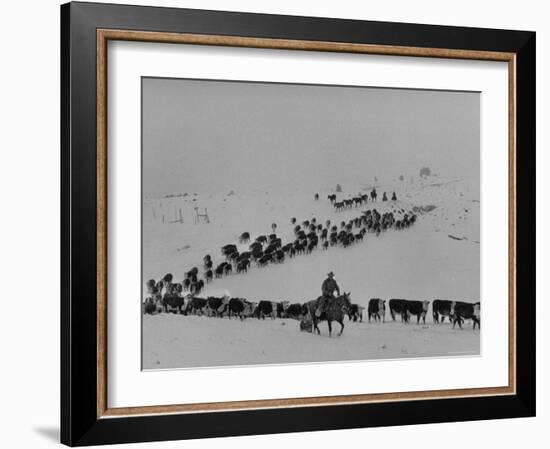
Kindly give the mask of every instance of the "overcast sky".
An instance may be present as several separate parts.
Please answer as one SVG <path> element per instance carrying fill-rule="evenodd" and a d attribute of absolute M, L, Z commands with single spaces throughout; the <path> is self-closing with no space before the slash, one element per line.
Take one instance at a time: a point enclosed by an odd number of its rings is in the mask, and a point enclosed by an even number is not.
<path fill-rule="evenodd" d="M 371 183 L 374 176 L 389 179 L 404 174 L 417 174 L 421 166 L 428 166 L 440 176 L 479 178 L 480 112 L 480 93 L 260 83 L 143 78 L 143 193 L 147 198 L 173 193 L 226 193 L 230 190 L 305 189 L 322 190 L 338 183 Z"/>

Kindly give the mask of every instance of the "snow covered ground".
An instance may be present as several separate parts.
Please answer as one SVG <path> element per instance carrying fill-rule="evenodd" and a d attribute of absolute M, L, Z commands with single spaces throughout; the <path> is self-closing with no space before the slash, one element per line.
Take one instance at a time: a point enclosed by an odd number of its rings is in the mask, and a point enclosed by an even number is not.
<path fill-rule="evenodd" d="M 299 222 L 316 217 L 320 224 L 329 219 L 334 225 L 360 215 L 362 210 L 375 207 L 381 212 L 435 206 L 430 212 L 419 212 L 417 223 L 404 231 L 390 230 L 380 235 L 367 234 L 365 240 L 348 248 L 334 247 L 326 251 L 322 249 L 262 268 L 252 267 L 247 273 L 228 276 L 211 282 L 200 296 L 216 295 L 226 291 L 231 295 L 255 301 L 262 300 L 304 302 L 319 297 L 321 284 L 329 271 L 333 271 L 342 291 L 351 292 L 352 302 L 366 306 L 370 298 L 401 298 L 422 300 L 445 299 L 479 302 L 480 250 L 479 188 L 466 180 L 416 177 L 378 182 L 379 201 L 383 191 L 396 191 L 399 201 L 370 204 L 336 213 L 326 197 L 332 190 L 319 190 L 320 200 L 314 201 L 314 191 L 269 191 L 227 192 L 221 195 L 188 192 L 187 196 L 158 199 L 145 198 L 143 206 L 143 279 L 159 279 L 169 271 L 179 283 L 187 271 L 196 265 L 202 272 L 202 259 L 205 254 L 211 255 L 215 265 L 224 260 L 219 250 L 224 244 L 235 243 L 242 232 L 249 231 L 252 237 L 271 233 L 271 223 L 277 223 L 277 234 L 285 243 L 293 240 L 292 216 Z M 347 322 L 343 336 L 328 339 L 326 322 L 321 324 L 322 337 L 299 331 L 298 322 L 291 320 L 235 320 L 165 314 L 143 317 L 143 367 L 147 369 L 256 364 L 480 354 L 480 332 L 469 328 L 452 330 L 449 324 L 432 325 L 431 308 L 425 325 L 393 323 L 377 324 Z M 345 186 L 337 198 L 342 199 L 366 190 L 370 185 Z M 194 207 L 207 208 L 211 223 L 196 223 Z M 180 217 L 180 209 L 184 222 L 171 223 Z M 249 245 L 239 245 L 240 251 Z"/>

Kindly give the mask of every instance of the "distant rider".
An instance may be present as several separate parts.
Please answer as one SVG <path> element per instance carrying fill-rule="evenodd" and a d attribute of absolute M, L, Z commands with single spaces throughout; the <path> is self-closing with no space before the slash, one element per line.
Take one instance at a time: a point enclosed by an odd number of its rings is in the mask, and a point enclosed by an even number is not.
<path fill-rule="evenodd" d="M 327 278 L 323 282 L 321 287 L 322 291 L 322 296 L 317 300 L 316 316 L 320 317 L 329 303 L 329 301 L 335 298 L 334 294 L 335 290 L 339 296 L 340 294 L 340 290 L 338 285 L 334 278 L 334 274 L 332 271 L 327 274 Z"/>

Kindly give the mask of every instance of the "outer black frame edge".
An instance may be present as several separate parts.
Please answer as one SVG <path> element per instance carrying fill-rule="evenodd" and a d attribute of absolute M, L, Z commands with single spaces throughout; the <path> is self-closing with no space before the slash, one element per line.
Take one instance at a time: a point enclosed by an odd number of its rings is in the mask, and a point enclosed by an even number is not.
<path fill-rule="evenodd" d="M 72 3 L 61 6 L 61 361 L 61 442 L 71 446 L 325 430 L 535 416 L 535 392 L 535 33 L 529 32 L 315 18 L 87 3 Z M 111 418 L 96 419 L 96 162 L 96 28 L 128 29 L 312 40 L 513 52 L 517 54 L 517 293 L 517 394 L 513 396 L 412 401 L 332 406 Z"/>
<path fill-rule="evenodd" d="M 60 272 L 61 307 L 60 334 L 61 341 L 60 388 L 61 393 L 60 402 L 61 442 L 68 444 L 71 440 L 71 418 L 72 411 L 70 405 L 70 366 L 69 341 L 70 335 L 69 330 L 70 316 L 70 284 L 69 280 L 70 240 L 69 236 L 70 222 L 69 186 L 70 174 L 70 131 L 70 109 L 69 105 L 70 93 L 69 85 L 70 75 L 69 69 L 70 65 L 70 5 L 62 5 L 60 13 L 61 30 L 60 43 L 61 65 L 60 70 L 61 78 L 60 101 L 61 121 L 60 133 L 61 151 L 60 164 L 61 180 L 60 184 L 61 198 L 60 222 L 61 226 L 60 243 L 61 241 L 60 256 L 61 263 Z"/>

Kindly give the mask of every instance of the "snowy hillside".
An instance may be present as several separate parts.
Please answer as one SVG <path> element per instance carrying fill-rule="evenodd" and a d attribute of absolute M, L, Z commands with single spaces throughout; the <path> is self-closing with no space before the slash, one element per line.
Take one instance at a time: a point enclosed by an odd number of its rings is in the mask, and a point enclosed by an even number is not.
<path fill-rule="evenodd" d="M 200 296 L 215 295 L 227 291 L 230 295 L 256 301 L 261 300 L 303 302 L 319 297 L 321 284 L 329 271 L 333 271 L 342 291 L 351 292 L 352 302 L 366 306 L 370 298 L 402 298 L 420 300 L 446 299 L 479 302 L 480 240 L 479 191 L 465 180 L 431 178 L 395 181 L 377 185 L 379 201 L 337 213 L 326 197 L 334 190 L 319 190 L 320 200 L 314 201 L 314 192 L 250 191 L 246 193 L 228 191 L 222 195 L 195 195 L 191 191 L 185 196 L 157 199 L 145 198 L 143 206 L 143 279 L 159 279 L 167 273 L 173 273 L 175 282 L 181 282 L 185 272 L 196 266 L 202 274 L 202 256 L 211 254 L 215 266 L 226 259 L 219 252 L 223 244 L 238 243 L 238 236 L 247 230 L 254 237 L 272 233 L 271 224 L 277 224 L 276 233 L 285 244 L 294 240 L 292 216 L 299 222 L 315 217 L 322 225 L 328 220 L 337 225 L 360 215 L 363 210 L 375 208 L 381 213 L 392 210 L 398 219 L 403 212 L 416 211 L 418 219 L 414 225 L 404 230 L 391 229 L 378 235 L 367 233 L 364 241 L 347 248 L 337 246 L 286 259 L 284 263 L 257 268 L 254 263 L 248 273 L 229 275 L 208 284 Z M 273 363 L 475 354 L 479 353 L 479 331 L 453 329 L 447 324 L 433 325 L 430 310 L 426 325 L 393 323 L 375 324 L 347 322 L 343 336 L 329 340 L 299 331 L 298 322 L 290 320 L 235 320 L 165 314 L 143 317 L 143 367 L 152 369 L 159 368 Z M 370 191 L 370 185 L 356 185 L 337 194 L 339 200 Z M 195 222 L 195 206 L 202 213 L 206 209 L 211 223 Z M 398 201 L 381 202 L 382 191 L 397 192 Z M 324 322 L 320 327 L 325 337 L 327 328 Z M 238 245 L 240 251 L 247 249 L 247 245 Z M 387 310 L 386 319 L 392 321 Z"/>

